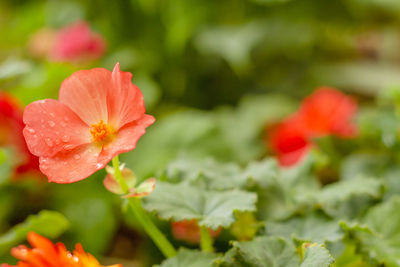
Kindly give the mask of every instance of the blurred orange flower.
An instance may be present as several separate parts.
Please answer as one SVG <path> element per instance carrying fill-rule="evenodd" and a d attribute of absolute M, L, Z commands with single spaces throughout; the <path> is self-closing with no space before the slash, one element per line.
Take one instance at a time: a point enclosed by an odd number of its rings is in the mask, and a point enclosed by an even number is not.
<path fill-rule="evenodd" d="M 171 223 L 172 227 L 172 233 L 173 235 L 176 239 L 184 241 L 190 244 L 197 244 L 200 242 L 201 236 L 200 232 L 200 228 L 198 225 L 197 220 L 193 219 L 195 220 L 185 220 Z M 214 230 L 209 229 L 210 235 L 214 238 L 218 236 L 221 232 L 222 228 L 218 228 L 220 229 Z"/>
<path fill-rule="evenodd" d="M 59 183 L 72 183 L 86 178 L 98 170 L 104 168 L 111 159 L 120 154 L 134 149 L 139 138 L 144 134 L 147 127 L 154 123 L 154 117 L 146 114 L 143 96 L 139 88 L 131 82 L 132 74 L 120 71 L 118 62 L 112 72 L 103 68 L 79 71 L 74 73 L 62 83 L 59 94 L 59 100 L 47 99 L 34 102 L 27 106 L 24 113 L 23 119 L 26 126 L 23 132 L 30 151 L 35 155 L 40 157 L 40 170 L 48 177 L 49 181 Z"/>
<path fill-rule="evenodd" d="M 32 173 L 39 174 L 39 167 L 38 158 L 30 153 L 25 142 L 23 135 L 23 131 L 24 125 L 22 119 L 22 107 L 12 95 L 4 92 L 0 92 L 0 147 L 7 147 L 12 148 L 18 162 L 14 177 L 18 178 L 20 174 Z"/>
<path fill-rule="evenodd" d="M 72 253 L 67 250 L 63 243 L 54 244 L 49 240 L 33 232 L 30 232 L 27 237 L 29 242 L 33 248 L 29 248 L 24 245 L 21 245 L 11 250 L 11 254 L 16 258 L 20 260 L 15 267 L 103 267 L 92 255 L 85 252 L 80 244 L 76 244 L 76 250 Z M 119 263 L 108 267 L 123 267 Z M 14 267 L 12 266 L 4 263 L 1 267 Z"/>

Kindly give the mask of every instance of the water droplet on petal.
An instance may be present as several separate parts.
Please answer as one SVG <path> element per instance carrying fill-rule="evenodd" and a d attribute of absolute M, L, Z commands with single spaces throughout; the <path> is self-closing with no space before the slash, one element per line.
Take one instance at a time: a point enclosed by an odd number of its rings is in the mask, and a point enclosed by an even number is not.
<path fill-rule="evenodd" d="M 58 139 L 55 140 L 56 145 L 59 145 L 60 144 L 60 140 Z"/>
<path fill-rule="evenodd" d="M 97 169 L 100 169 L 104 166 L 100 163 L 97 163 L 96 165 Z"/>
<path fill-rule="evenodd" d="M 73 145 L 69 144 L 68 144 L 63 147 L 65 151 L 66 149 L 68 151 L 73 149 L 75 147 Z"/>
<path fill-rule="evenodd" d="M 40 168 L 44 170 L 48 169 L 48 166 L 46 165 L 41 165 Z"/>
<path fill-rule="evenodd" d="M 51 139 L 47 138 L 46 137 L 45 142 L 49 147 L 52 147 L 53 145 L 53 143 Z"/>
<path fill-rule="evenodd" d="M 69 120 L 70 119 L 66 116 L 65 115 L 64 119 L 67 123 Z"/>
<path fill-rule="evenodd" d="M 74 159 L 78 160 L 82 157 L 78 154 L 75 154 L 74 157 Z"/>
<path fill-rule="evenodd" d="M 38 136 L 36 135 L 32 136 L 35 138 L 38 138 Z"/>
<path fill-rule="evenodd" d="M 48 123 L 50 127 L 54 127 L 55 126 L 55 122 L 53 121 L 48 121 Z"/>
<path fill-rule="evenodd" d="M 66 127 L 68 125 L 64 122 L 62 122 L 60 123 L 62 127 Z"/>
<path fill-rule="evenodd" d="M 35 132 L 36 131 L 32 128 L 28 128 L 28 132 L 34 134 Z"/>
<path fill-rule="evenodd" d="M 65 134 L 62 138 L 63 143 L 64 142 L 68 142 L 70 139 L 70 137 L 66 135 Z"/>

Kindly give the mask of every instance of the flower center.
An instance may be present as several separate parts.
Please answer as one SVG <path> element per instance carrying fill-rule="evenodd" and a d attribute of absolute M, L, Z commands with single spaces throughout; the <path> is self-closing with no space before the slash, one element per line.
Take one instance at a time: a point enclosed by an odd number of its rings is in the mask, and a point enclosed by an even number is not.
<path fill-rule="evenodd" d="M 94 142 L 99 144 L 102 145 L 106 144 L 112 141 L 115 135 L 115 130 L 109 125 L 104 123 L 101 119 L 100 122 L 96 124 L 92 124 L 91 127 L 90 132 L 93 138 Z"/>

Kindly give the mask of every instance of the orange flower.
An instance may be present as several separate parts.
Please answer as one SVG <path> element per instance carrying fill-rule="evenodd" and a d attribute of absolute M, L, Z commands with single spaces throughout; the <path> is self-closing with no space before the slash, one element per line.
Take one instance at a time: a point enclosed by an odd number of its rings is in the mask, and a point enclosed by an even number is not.
<path fill-rule="evenodd" d="M 182 220 L 184 221 L 172 222 L 172 233 L 173 235 L 176 239 L 184 241 L 190 244 L 197 244 L 200 242 L 201 236 L 200 232 L 200 228 L 198 225 L 197 220 Z M 214 230 L 209 229 L 210 235 L 214 238 L 218 236 L 221 232 L 222 228 L 218 228 L 220 229 Z"/>
<path fill-rule="evenodd" d="M 27 239 L 33 248 L 29 248 L 24 245 L 21 245 L 11 250 L 11 254 L 16 258 L 20 260 L 15 267 L 103 267 L 92 255 L 85 252 L 80 244 L 76 244 L 76 248 L 73 253 L 69 252 L 61 242 L 54 245 L 51 241 L 33 232 L 29 232 Z M 108 267 L 123 267 L 119 263 Z M 7 264 L 4 264 L 0 267 L 14 267 Z"/>

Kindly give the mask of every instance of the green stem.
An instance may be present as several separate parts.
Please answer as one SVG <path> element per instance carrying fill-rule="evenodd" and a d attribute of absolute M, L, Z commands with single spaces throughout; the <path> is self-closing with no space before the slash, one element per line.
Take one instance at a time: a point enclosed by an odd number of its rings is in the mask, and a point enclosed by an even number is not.
<path fill-rule="evenodd" d="M 118 155 L 112 159 L 112 162 L 114 170 L 114 176 L 116 180 L 119 184 L 122 190 L 126 193 L 130 192 L 129 191 L 129 187 L 122 175 L 120 168 L 119 159 Z"/>
<path fill-rule="evenodd" d="M 202 226 L 200 227 L 201 237 L 201 247 L 202 251 L 207 252 L 213 252 L 213 240 L 211 236 L 208 228 L 204 226 Z"/>
<path fill-rule="evenodd" d="M 165 257 L 169 258 L 175 256 L 177 252 L 172 245 L 164 235 L 157 227 L 153 222 L 146 212 L 142 207 L 140 199 L 136 198 L 127 198 L 128 202 L 133 214 L 142 226 L 146 232 L 161 251 Z M 120 185 L 122 189 L 125 193 L 128 193 L 129 187 L 122 176 L 119 165 L 119 160 L 117 155 L 112 161 L 114 169 L 115 174 L 115 178 Z"/>
<path fill-rule="evenodd" d="M 140 222 L 147 234 L 151 237 L 153 241 L 161 251 L 166 258 L 174 257 L 177 253 L 175 249 L 165 236 L 157 227 L 150 218 L 142 207 L 140 199 L 134 198 L 129 198 L 128 200 L 132 211 L 137 220 Z"/>

